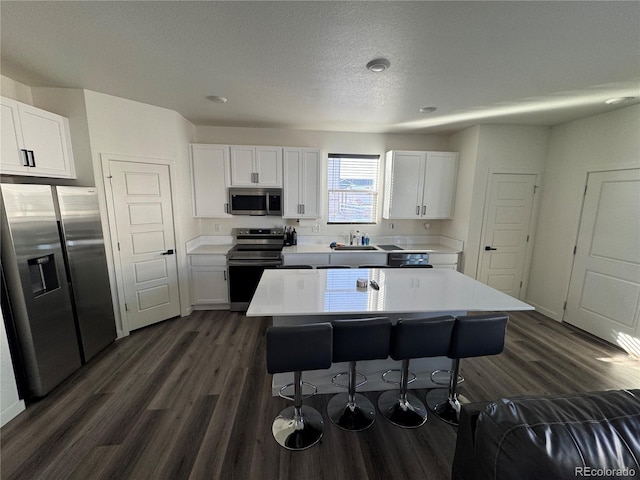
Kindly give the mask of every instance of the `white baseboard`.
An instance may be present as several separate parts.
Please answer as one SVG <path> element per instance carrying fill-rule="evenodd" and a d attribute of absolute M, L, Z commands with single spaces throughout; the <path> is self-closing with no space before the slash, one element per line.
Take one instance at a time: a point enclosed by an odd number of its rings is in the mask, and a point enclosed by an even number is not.
<path fill-rule="evenodd" d="M 534 306 L 535 310 L 552 319 L 558 322 L 562 322 L 563 320 L 563 314 L 561 313 L 559 314 L 548 309 L 528 300 L 524 300 L 532 306 Z"/>
<path fill-rule="evenodd" d="M 3 426 L 11 420 L 17 416 L 26 409 L 25 403 L 23 400 L 19 400 L 10 406 L 3 409 L 0 413 L 0 426 Z"/>

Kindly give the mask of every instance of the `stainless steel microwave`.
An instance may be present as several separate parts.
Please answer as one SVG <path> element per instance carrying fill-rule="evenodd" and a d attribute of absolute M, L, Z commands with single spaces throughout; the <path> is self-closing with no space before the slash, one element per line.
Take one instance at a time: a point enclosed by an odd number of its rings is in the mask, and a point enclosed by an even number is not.
<path fill-rule="evenodd" d="M 282 189 L 248 188 L 229 188 L 229 213 L 236 215 L 249 215 L 262 216 L 267 215 L 282 216 Z"/>

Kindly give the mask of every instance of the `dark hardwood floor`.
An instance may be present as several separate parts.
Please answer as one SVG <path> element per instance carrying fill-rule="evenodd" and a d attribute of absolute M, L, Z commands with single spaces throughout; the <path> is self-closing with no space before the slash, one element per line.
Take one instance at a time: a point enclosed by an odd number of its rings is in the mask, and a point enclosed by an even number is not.
<path fill-rule="evenodd" d="M 266 373 L 264 333 L 271 320 L 226 312 L 197 312 L 188 317 L 168 321 L 140 330 L 114 344 L 44 399 L 34 403 L 1 430 L 1 479 L 242 479 L 449 479 L 457 430 L 431 416 L 425 426 L 411 431 L 397 428 L 379 416 L 373 427 L 361 433 L 344 432 L 331 424 L 325 414 L 329 396 L 319 395 L 307 401 L 325 415 L 326 431 L 322 443 L 300 453 L 281 449 L 271 436 L 271 421 L 288 402 L 270 395 L 271 376 Z M 466 379 L 459 390 L 474 402 L 509 396 L 640 387 L 640 362 L 629 358 L 625 353 L 578 330 L 533 312 L 511 314 L 505 351 L 497 356 L 462 360 L 462 372 Z M 367 394 L 375 404 L 376 393 Z M 426 390 L 417 391 L 422 398 Z"/>

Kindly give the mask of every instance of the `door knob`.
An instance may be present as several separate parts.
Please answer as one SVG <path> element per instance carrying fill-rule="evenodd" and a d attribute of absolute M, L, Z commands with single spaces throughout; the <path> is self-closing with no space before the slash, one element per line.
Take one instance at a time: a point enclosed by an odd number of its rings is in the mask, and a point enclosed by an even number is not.
<path fill-rule="evenodd" d="M 485 246 L 485 251 L 493 251 L 498 249 L 490 246 Z"/>
<path fill-rule="evenodd" d="M 162 253 L 162 255 L 172 255 L 174 254 L 174 250 L 172 249 L 171 249 L 167 250 L 168 251 Z"/>

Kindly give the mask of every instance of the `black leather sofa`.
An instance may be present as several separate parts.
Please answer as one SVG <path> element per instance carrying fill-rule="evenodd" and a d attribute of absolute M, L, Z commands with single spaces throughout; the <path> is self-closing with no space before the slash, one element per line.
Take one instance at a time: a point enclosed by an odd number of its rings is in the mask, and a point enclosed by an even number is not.
<path fill-rule="evenodd" d="M 486 403 L 467 404 L 462 407 L 452 471 L 452 480 L 525 480 L 597 478 L 624 479 L 640 479 L 640 390 L 621 390 L 549 396 L 514 397 Z"/>

